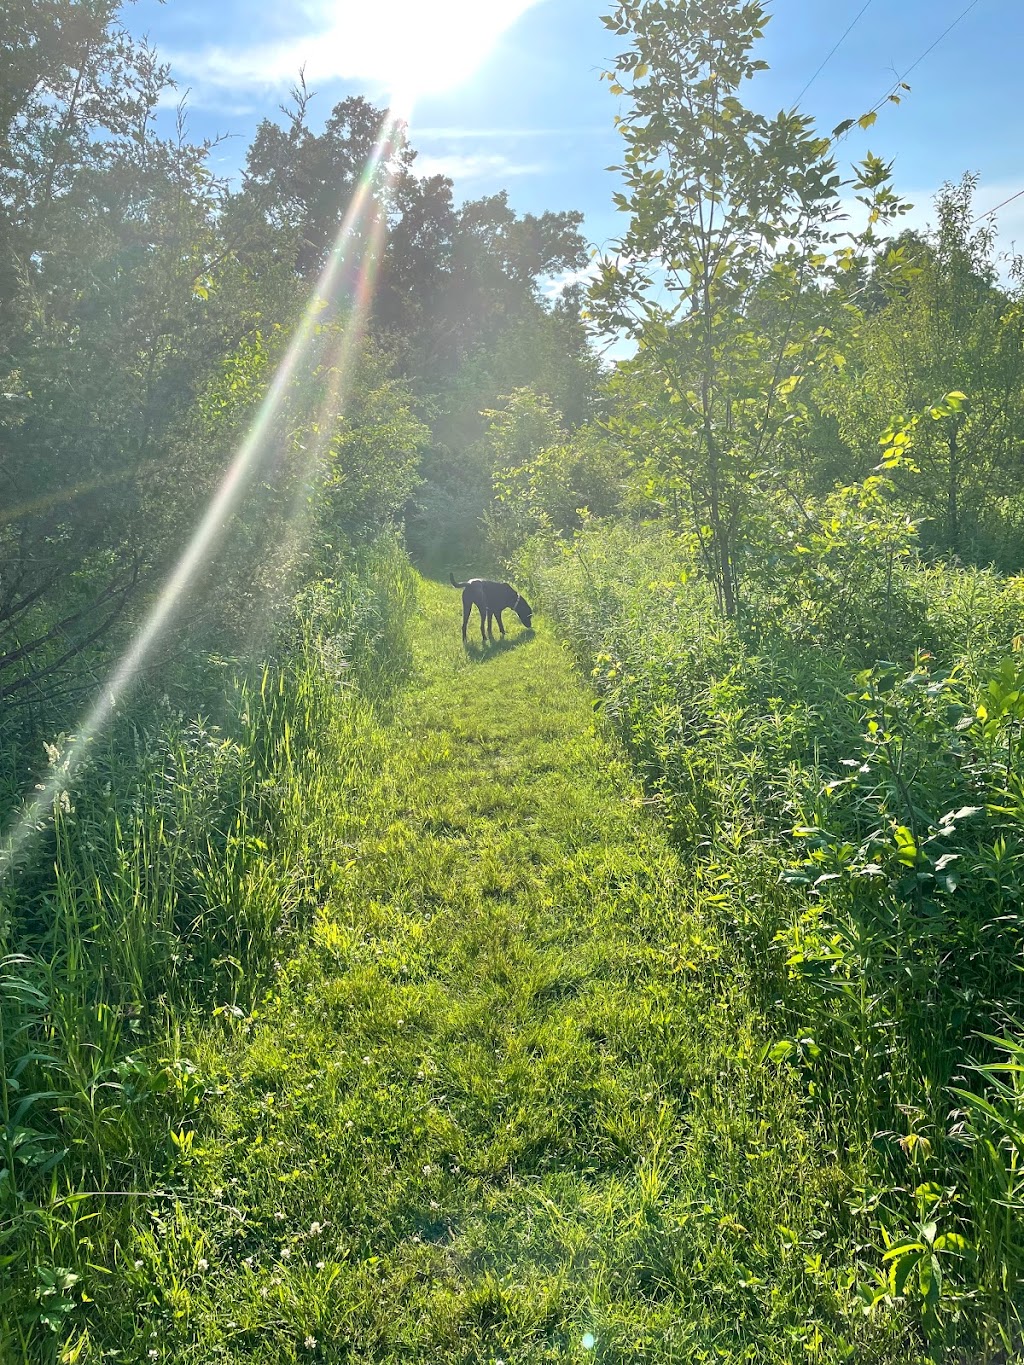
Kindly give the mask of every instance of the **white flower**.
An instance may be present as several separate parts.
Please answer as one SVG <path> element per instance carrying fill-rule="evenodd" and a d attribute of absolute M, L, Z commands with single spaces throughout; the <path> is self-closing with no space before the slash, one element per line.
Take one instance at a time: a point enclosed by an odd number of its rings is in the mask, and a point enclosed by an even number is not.
<path fill-rule="evenodd" d="M 321 1271 L 325 1269 L 326 1262 L 322 1260 L 316 1261 L 316 1268 Z"/>
<path fill-rule="evenodd" d="M 142 1269 L 144 1265 L 144 1260 L 138 1259 L 133 1262 L 134 1269 L 138 1270 Z"/>
<path fill-rule="evenodd" d="M 287 1259 L 291 1257 L 292 1253 L 291 1247 L 287 1246 L 283 1246 L 280 1251 L 280 1255 L 282 1259 Z"/>
<path fill-rule="evenodd" d="M 304 1342 L 305 1347 L 309 1349 L 314 1349 L 317 1344 L 316 1338 L 311 1335 L 307 1335 Z"/>
<path fill-rule="evenodd" d="M 429 1164 L 425 1164 L 422 1168 L 422 1172 L 425 1177 L 429 1177 L 432 1173 L 432 1166 Z"/>
<path fill-rule="evenodd" d="M 151 1348 L 148 1352 L 148 1358 L 152 1360 L 157 1360 L 159 1356 L 158 1348 Z"/>
<path fill-rule="evenodd" d="M 283 1221 L 285 1217 L 284 1213 L 279 1210 L 274 1212 L 274 1216 L 275 1220 L 279 1221 Z"/>
<path fill-rule="evenodd" d="M 320 1222 L 314 1221 L 311 1225 L 309 1231 L 309 1235 L 312 1236 L 318 1235 L 322 1230 L 323 1226 Z"/>
<path fill-rule="evenodd" d="M 209 1266 L 208 1260 L 205 1257 L 198 1260 L 197 1265 L 198 1270 L 204 1272 L 208 1270 Z"/>

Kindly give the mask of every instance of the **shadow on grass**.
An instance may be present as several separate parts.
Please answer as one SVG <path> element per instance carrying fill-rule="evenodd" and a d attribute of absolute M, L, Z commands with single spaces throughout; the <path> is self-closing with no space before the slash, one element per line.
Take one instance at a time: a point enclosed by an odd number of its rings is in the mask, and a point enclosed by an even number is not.
<path fill-rule="evenodd" d="M 532 642 L 535 638 L 535 633 L 532 627 L 519 632 L 513 637 L 500 638 L 494 642 L 483 645 L 472 640 L 468 641 L 465 646 L 466 652 L 472 662 L 479 664 L 487 663 L 502 654 Z"/>

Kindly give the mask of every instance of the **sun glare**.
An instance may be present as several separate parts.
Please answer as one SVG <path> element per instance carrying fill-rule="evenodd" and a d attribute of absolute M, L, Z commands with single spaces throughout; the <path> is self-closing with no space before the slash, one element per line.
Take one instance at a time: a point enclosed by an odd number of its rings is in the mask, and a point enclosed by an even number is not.
<path fill-rule="evenodd" d="M 97 735 L 104 729 L 121 700 L 146 664 L 156 641 L 182 606 L 199 567 L 207 560 L 231 519 L 231 514 L 270 450 L 268 439 L 275 415 L 293 378 L 309 361 L 323 302 L 342 301 L 348 305 L 347 321 L 328 367 L 330 376 L 320 408 L 320 425 L 328 429 L 343 406 L 372 299 L 383 238 L 383 220 L 376 207 L 373 189 L 379 170 L 390 165 L 397 128 L 395 113 L 386 120 L 309 303 L 254 420 L 232 458 L 219 487 L 149 613 L 66 750 L 0 841 L 0 882 L 9 873 L 32 838 L 52 817 L 54 806 L 74 783 L 75 776 Z M 314 451 L 309 456 L 311 465 L 322 452 Z"/>
<path fill-rule="evenodd" d="M 406 112 L 419 95 L 449 90 L 471 77 L 493 51 L 502 35 L 536 0 L 441 0 L 430 6 L 419 0 L 394 0 L 386 9 L 349 3 L 333 4 L 327 17 L 329 26 L 308 60 L 311 76 L 341 75 L 355 68 L 384 82 L 392 92 L 393 102 Z"/>

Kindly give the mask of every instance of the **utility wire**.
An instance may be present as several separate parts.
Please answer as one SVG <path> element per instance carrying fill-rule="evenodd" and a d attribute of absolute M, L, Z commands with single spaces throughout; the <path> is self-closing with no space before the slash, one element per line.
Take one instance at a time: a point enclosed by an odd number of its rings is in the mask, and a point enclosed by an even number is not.
<path fill-rule="evenodd" d="M 810 88 L 860 20 L 874 0 L 866 0 L 860 10 L 806 83 L 796 98 L 793 104 L 798 105 Z"/>
<path fill-rule="evenodd" d="M 1002 201 L 993 208 L 973 218 L 968 226 L 972 226 L 983 219 L 991 217 L 1004 207 L 1018 199 L 1024 196 L 1024 189 L 1023 188 Z"/>
<path fill-rule="evenodd" d="M 875 113 L 898 91 L 908 77 L 931 53 L 962 21 L 977 5 L 981 0 L 971 0 L 957 16 L 915 60 L 872 108 L 870 112 Z"/>

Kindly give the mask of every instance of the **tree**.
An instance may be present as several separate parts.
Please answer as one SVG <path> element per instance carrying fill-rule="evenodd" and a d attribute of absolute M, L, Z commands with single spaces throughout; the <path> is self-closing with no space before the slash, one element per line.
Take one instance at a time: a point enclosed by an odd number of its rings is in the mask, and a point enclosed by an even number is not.
<path fill-rule="evenodd" d="M 1016 288 L 1008 293 L 999 287 L 993 261 L 994 229 L 988 221 L 974 228 L 973 195 L 976 177 L 966 176 L 957 184 L 946 184 L 936 199 L 937 224 L 932 234 L 904 243 L 909 265 L 896 285 L 883 286 L 886 304 L 864 319 L 848 349 L 850 365 L 822 385 L 822 405 L 834 416 L 853 462 L 864 471 L 877 461 L 877 436 L 896 415 L 915 412 L 948 390 L 965 392 L 970 402 L 919 430 L 913 450 L 918 473 L 902 484 L 904 495 L 924 521 L 923 541 L 948 553 L 989 555 L 1005 549 L 984 525 L 1000 502 L 1016 496 L 1021 480 L 1020 442 L 1024 421 L 1024 311 Z"/>
<path fill-rule="evenodd" d="M 738 611 L 744 525 L 761 478 L 790 415 L 790 400 L 799 383 L 830 346 L 829 328 L 806 325 L 801 304 L 812 289 L 855 269 L 875 243 L 874 224 L 899 210 L 884 163 L 869 155 L 853 179 L 853 188 L 870 208 L 873 224 L 861 238 L 840 247 L 840 181 L 829 140 L 815 133 L 810 119 L 790 110 L 769 118 L 743 105 L 737 92 L 766 66 L 749 55 L 768 19 L 758 0 L 629 0 L 603 21 L 614 33 L 633 39 L 609 75 L 613 93 L 629 95 L 632 108 L 619 122 L 626 147 L 622 171 L 626 189 L 614 199 L 630 224 L 591 290 L 590 312 L 597 326 L 631 336 L 638 344 L 637 366 L 650 371 L 671 413 L 672 443 L 663 471 L 679 500 L 688 506 L 691 533 L 727 616 Z M 768 334 L 751 320 L 755 302 L 776 321 Z"/>

